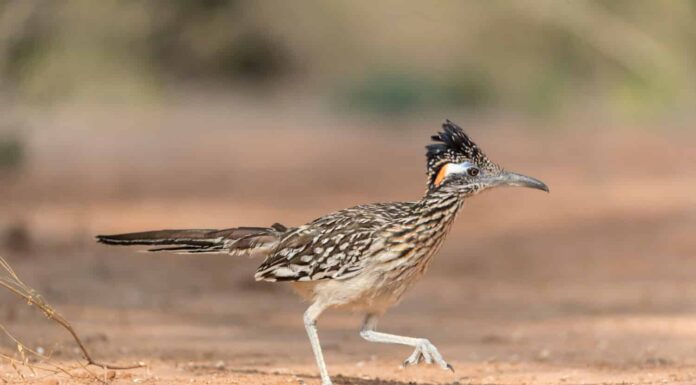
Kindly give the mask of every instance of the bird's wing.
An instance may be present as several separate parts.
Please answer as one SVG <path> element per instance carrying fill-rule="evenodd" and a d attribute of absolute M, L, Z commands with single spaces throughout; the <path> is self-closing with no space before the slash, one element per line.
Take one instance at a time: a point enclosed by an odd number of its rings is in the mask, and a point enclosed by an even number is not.
<path fill-rule="evenodd" d="M 287 234 L 279 243 L 277 247 L 258 269 L 255 276 L 256 280 L 277 281 L 313 281 L 325 279 L 346 279 L 358 274 L 364 265 L 365 259 L 371 255 L 371 251 L 382 242 L 384 229 L 393 223 L 378 210 L 365 210 L 366 205 L 358 207 L 341 211 L 318 219 L 308 225 L 302 226 Z"/>

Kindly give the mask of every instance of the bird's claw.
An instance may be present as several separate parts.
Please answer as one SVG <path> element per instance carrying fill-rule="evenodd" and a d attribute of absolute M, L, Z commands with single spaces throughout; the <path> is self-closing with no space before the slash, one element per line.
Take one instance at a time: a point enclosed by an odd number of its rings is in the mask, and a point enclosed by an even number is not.
<path fill-rule="evenodd" d="M 421 362 L 428 364 L 437 363 L 442 369 L 454 371 L 454 368 L 444 360 L 442 356 L 434 345 L 429 340 L 423 339 L 416 347 L 413 353 L 403 362 L 402 367 L 405 367 L 418 364 Z"/>

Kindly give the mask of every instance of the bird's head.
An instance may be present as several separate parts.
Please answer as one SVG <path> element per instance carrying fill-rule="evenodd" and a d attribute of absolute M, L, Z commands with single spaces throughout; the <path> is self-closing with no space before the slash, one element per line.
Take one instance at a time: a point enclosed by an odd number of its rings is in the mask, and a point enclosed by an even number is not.
<path fill-rule="evenodd" d="M 436 142 L 427 146 L 427 161 L 428 191 L 444 188 L 453 189 L 463 192 L 467 195 L 473 195 L 484 190 L 501 186 L 516 186 L 533 188 L 549 192 L 548 188 L 543 182 L 531 177 L 508 171 L 489 160 L 476 144 L 468 137 L 460 127 L 447 119 L 442 125 L 443 131 L 431 137 Z"/>

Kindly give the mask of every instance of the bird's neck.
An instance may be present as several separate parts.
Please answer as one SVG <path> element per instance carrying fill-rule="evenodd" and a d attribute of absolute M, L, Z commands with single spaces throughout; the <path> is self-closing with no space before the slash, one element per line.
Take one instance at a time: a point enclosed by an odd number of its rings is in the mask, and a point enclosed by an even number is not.
<path fill-rule="evenodd" d="M 445 188 L 435 188 L 428 191 L 418 203 L 417 207 L 418 213 L 422 221 L 426 221 L 433 224 L 451 222 L 459 211 L 464 201 L 464 195 L 457 190 Z"/>

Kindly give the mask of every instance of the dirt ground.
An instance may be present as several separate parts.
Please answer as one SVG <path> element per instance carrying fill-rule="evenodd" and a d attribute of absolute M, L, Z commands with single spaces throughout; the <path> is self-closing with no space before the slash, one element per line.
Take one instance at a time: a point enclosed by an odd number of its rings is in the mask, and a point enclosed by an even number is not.
<path fill-rule="evenodd" d="M 114 384 L 320 384 L 301 316 L 305 306 L 285 285 L 253 282 L 253 272 L 260 261 L 217 256 L 155 255 L 91 244 L 93 234 L 162 228 L 284 224 L 297 225 L 331 211 L 359 203 L 417 198 L 424 186 L 422 147 L 433 129 L 416 122 L 400 130 L 340 127 L 336 130 L 277 128 L 277 122 L 261 119 L 244 130 L 224 130 L 235 123 L 233 118 L 212 122 L 196 133 L 177 129 L 195 122 L 195 118 L 141 116 L 134 123 L 169 127 L 145 132 L 110 125 L 91 132 L 87 127 L 104 119 L 99 114 L 65 122 L 58 130 L 32 131 L 30 164 L 2 190 L 0 230 L 14 234 L 0 250 L 17 272 L 72 322 L 96 357 L 116 363 L 146 362 L 147 368 L 120 372 L 105 381 Z M 552 193 L 514 189 L 491 192 L 469 201 L 430 271 L 401 304 L 384 317 L 379 328 L 392 333 L 429 338 L 456 369 L 454 373 L 425 365 L 401 369 L 399 365 L 411 352 L 410 348 L 367 343 L 357 335 L 362 315 L 329 312 L 320 320 L 319 330 L 330 372 L 337 384 L 696 384 L 696 155 L 692 133 L 613 129 L 592 129 L 554 133 L 473 126 L 468 130 L 493 159 L 512 169 L 547 181 Z M 78 357 L 68 336 L 21 302 L 1 294 L 0 322 L 28 345 L 50 351 L 58 362 L 71 366 Z M 11 383 L 66 384 L 90 382 L 79 369 L 72 374 L 20 379 L 7 363 L 0 365 L 0 380 Z M 14 345 L 2 338 L 2 351 L 11 354 Z"/>

